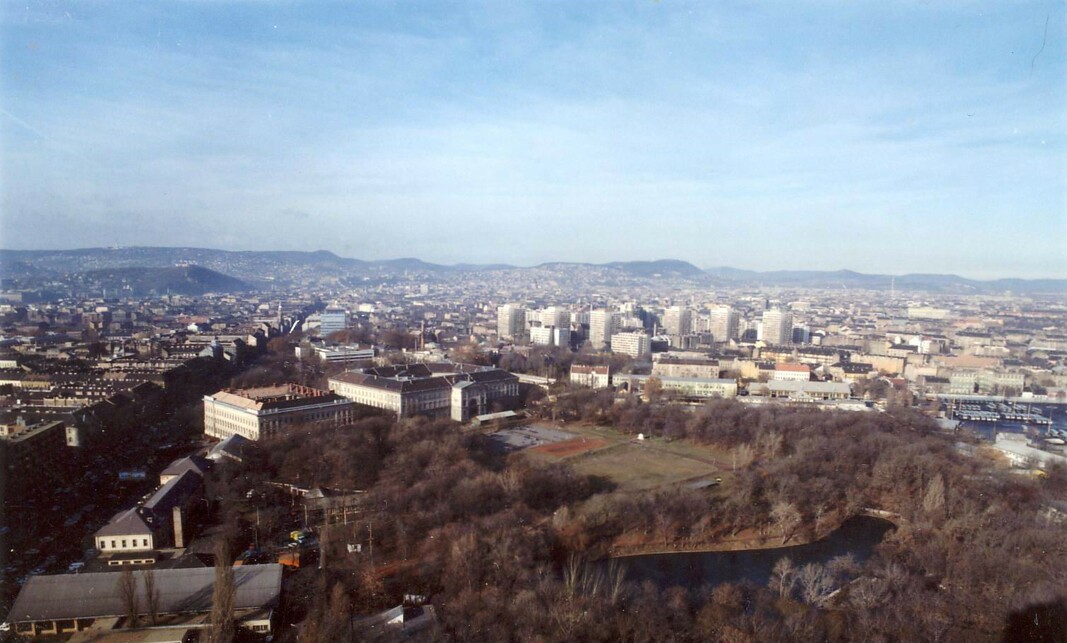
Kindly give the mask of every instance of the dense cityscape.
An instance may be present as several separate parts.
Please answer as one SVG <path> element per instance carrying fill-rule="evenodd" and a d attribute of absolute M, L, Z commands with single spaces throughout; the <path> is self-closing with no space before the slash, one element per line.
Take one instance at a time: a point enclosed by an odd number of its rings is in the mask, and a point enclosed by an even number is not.
<path fill-rule="evenodd" d="M 236 292 L 126 294 L 123 283 L 88 283 L 78 272 L 44 282 L 6 277 L 2 296 L 3 606 L 7 636 L 69 636 L 72 641 L 185 640 L 236 634 L 277 640 L 496 638 L 472 613 L 503 609 L 486 592 L 533 583 L 545 620 L 524 625 L 550 641 L 589 637 L 596 630 L 583 614 L 625 604 L 670 603 L 671 618 L 682 620 L 642 634 L 641 626 L 619 622 L 605 632 L 659 640 L 666 631 L 680 640 L 843 637 L 843 628 L 866 627 L 872 636 L 906 630 L 920 637 L 998 640 L 1015 612 L 1063 598 L 1062 526 L 1067 522 L 1067 304 L 1059 291 L 961 293 L 890 288 L 834 287 L 835 275 L 806 275 L 804 287 L 726 280 L 683 263 L 466 268 L 463 270 L 402 264 L 338 284 L 310 253 L 272 265 L 269 255 L 242 257 L 271 267 L 226 278 L 269 284 Z M 1009 552 L 1022 578 L 998 570 L 1002 588 L 975 583 L 972 573 L 944 550 L 925 560 L 911 547 L 956 522 L 977 520 L 971 547 L 988 528 L 981 518 L 971 518 L 971 494 L 1017 498 L 1004 510 L 1026 515 L 1036 531 L 1027 543 L 988 543 L 990 563 Z M 736 569 L 695 581 L 651 557 L 717 555 L 716 552 L 767 552 Z M 917 621 L 865 603 L 892 584 L 918 583 L 939 616 Z M 893 435 L 877 461 L 849 462 L 858 432 Z M 822 437 L 843 451 L 819 474 L 817 462 L 798 461 Z M 965 616 L 954 611 L 962 586 L 987 608 Z M 485 558 L 462 572 L 478 589 L 460 587 L 453 558 Z M 226 615 L 217 614 L 220 582 L 236 586 Z M 474 542 L 464 529 L 495 533 L 512 544 Z M 497 625 L 517 632 L 516 615 L 497 614 Z M 911 454 L 893 467 L 885 462 L 895 448 Z M 136 249 L 144 257 L 170 256 L 172 249 Z M 132 250 L 101 251 L 122 265 Z M 789 467 L 814 467 L 813 479 Z M 291 261 L 308 261 L 306 270 L 291 270 Z"/>
<path fill-rule="evenodd" d="M 0 643 L 339 643 L 401 641 L 463 643 L 1067 643 L 1067 11 L 1066 2 L 695 2 L 691 0 L 200 1 L 0 0 Z"/>

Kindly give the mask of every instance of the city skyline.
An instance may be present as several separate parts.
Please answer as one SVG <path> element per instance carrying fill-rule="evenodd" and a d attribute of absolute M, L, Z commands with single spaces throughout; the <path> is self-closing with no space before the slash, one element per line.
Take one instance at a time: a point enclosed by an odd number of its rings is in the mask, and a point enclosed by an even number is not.
<path fill-rule="evenodd" d="M 648 2 L 632 4 L 291 6 L 230 4 L 110 5 L 71 3 L 2 8 L 0 27 L 3 77 L 0 140 L 0 247 L 18 249 L 123 245 L 319 250 L 367 260 L 412 256 L 435 263 L 506 263 L 525 267 L 551 261 L 602 262 L 677 258 L 703 268 L 722 266 L 759 270 L 849 270 L 879 274 L 950 273 L 977 278 L 1067 278 L 1067 104 L 1064 6 L 1040 2 L 992 7 L 970 3 L 724 7 Z"/>

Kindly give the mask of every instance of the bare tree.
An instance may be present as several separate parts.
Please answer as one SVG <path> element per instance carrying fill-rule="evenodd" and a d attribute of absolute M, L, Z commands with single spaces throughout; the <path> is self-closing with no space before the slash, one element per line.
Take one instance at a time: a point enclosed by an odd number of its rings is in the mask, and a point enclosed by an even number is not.
<path fill-rule="evenodd" d="M 324 523 L 319 534 L 319 570 L 325 570 L 328 562 L 327 560 L 332 539 L 332 533 L 330 527 Z"/>
<path fill-rule="evenodd" d="M 323 641 L 336 641 L 351 640 L 352 617 L 351 612 L 351 603 L 342 584 L 338 582 L 333 587 L 324 619 L 323 630 Z"/>
<path fill-rule="evenodd" d="M 234 620 L 235 586 L 233 569 L 230 562 L 228 547 L 225 541 L 221 539 L 216 542 L 215 551 L 215 577 L 212 600 L 212 609 L 210 617 L 209 643 L 231 643 L 234 636 Z"/>
<path fill-rule="evenodd" d="M 772 588 L 777 590 L 780 597 L 784 598 L 792 594 L 797 582 L 797 570 L 794 566 L 792 560 L 788 557 L 783 557 L 776 562 L 772 570 L 772 574 L 769 583 Z"/>
<path fill-rule="evenodd" d="M 781 450 L 784 443 L 784 437 L 779 431 L 769 431 L 760 436 L 758 447 L 763 456 L 769 458 L 774 458 Z"/>
<path fill-rule="evenodd" d="M 774 502 L 771 512 L 771 518 L 778 528 L 783 545 L 802 520 L 801 514 L 793 504 L 782 501 Z"/>
<path fill-rule="evenodd" d="M 746 467 L 753 461 L 755 453 L 752 444 L 744 443 L 739 445 L 731 451 L 732 459 L 732 469 L 735 473 L 739 467 L 742 468 Z"/>
<path fill-rule="evenodd" d="M 810 563 L 799 569 L 799 583 L 803 599 L 806 603 L 819 607 L 823 607 L 835 590 L 832 576 L 828 574 L 824 566 L 816 563 Z"/>
<path fill-rule="evenodd" d="M 665 393 L 662 381 L 657 377 L 654 376 L 649 378 L 645 383 L 644 390 L 645 397 L 650 402 L 657 402 L 661 400 Z"/>
<path fill-rule="evenodd" d="M 606 574 L 607 589 L 610 602 L 613 605 L 617 605 L 622 600 L 624 591 L 626 587 L 626 572 L 624 567 L 618 563 L 618 559 L 612 559 L 608 566 Z"/>
<path fill-rule="evenodd" d="M 944 507 L 946 500 L 946 493 L 944 481 L 940 473 L 938 473 L 933 478 L 928 485 L 923 500 L 923 508 L 927 515 L 932 515 L 940 511 Z"/>
<path fill-rule="evenodd" d="M 157 625 L 160 605 L 160 596 L 155 577 L 154 570 L 149 569 L 142 572 L 146 598 L 149 623 L 153 626 Z"/>
<path fill-rule="evenodd" d="M 133 574 L 132 570 L 127 568 L 122 570 L 118 576 L 118 589 L 126 614 L 126 623 L 127 627 L 137 627 L 139 619 L 139 606 L 137 592 L 136 579 Z"/>

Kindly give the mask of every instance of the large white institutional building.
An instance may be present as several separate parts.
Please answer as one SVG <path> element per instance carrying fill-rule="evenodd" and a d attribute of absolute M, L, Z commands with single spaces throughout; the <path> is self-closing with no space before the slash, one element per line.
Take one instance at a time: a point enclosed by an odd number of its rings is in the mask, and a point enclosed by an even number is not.
<path fill-rule="evenodd" d="M 497 368 L 455 363 L 436 363 L 374 368 L 346 372 L 329 379 L 329 386 L 332 391 L 358 404 L 388 410 L 403 418 L 419 414 L 449 418 L 462 422 L 468 421 L 471 417 L 488 413 L 491 403 L 518 396 L 518 378 L 512 374 Z"/>
<path fill-rule="evenodd" d="M 204 424 L 205 434 L 222 440 L 236 433 L 250 440 L 255 440 L 277 434 L 297 425 L 341 425 L 352 421 L 353 406 L 351 401 L 334 393 L 293 384 L 278 386 L 225 390 L 204 397 Z"/>

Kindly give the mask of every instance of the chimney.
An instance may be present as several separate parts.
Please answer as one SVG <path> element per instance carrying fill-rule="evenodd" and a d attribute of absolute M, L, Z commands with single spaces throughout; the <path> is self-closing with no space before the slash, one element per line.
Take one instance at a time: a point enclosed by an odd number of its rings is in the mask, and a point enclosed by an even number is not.
<path fill-rule="evenodd" d="M 182 519 L 182 511 L 180 506 L 175 506 L 172 511 L 172 517 L 174 536 L 174 547 L 178 549 L 184 548 L 183 528 Z"/>

